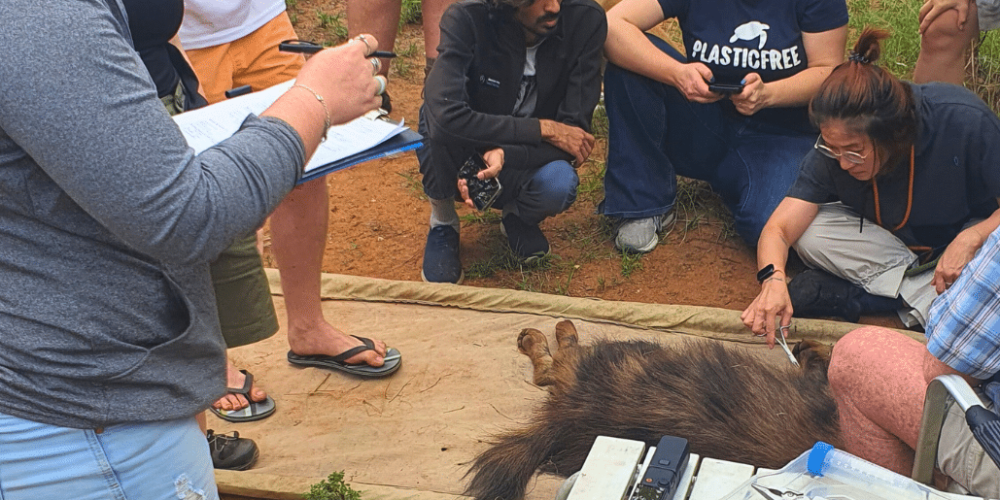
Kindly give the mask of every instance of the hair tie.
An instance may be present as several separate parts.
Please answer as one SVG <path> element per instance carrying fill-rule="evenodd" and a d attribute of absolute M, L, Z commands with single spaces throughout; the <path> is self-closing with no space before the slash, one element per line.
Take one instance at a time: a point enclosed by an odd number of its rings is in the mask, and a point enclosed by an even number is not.
<path fill-rule="evenodd" d="M 862 64 L 866 64 L 871 63 L 869 59 L 856 52 L 851 51 L 849 55 L 849 60 L 853 62 L 861 63 Z"/>

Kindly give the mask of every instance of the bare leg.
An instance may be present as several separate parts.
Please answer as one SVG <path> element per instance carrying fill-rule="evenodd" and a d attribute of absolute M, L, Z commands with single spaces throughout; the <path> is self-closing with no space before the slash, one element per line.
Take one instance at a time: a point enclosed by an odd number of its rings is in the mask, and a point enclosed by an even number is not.
<path fill-rule="evenodd" d="M 444 12 L 455 0 L 422 0 L 422 22 L 424 34 L 425 48 L 425 54 L 428 59 L 436 59 L 438 55 L 437 48 L 440 42 L 440 22 Z"/>
<path fill-rule="evenodd" d="M 401 0 L 347 0 L 347 17 L 349 36 L 354 37 L 360 34 L 368 33 L 376 37 L 379 43 L 379 49 L 389 51 L 393 50 L 400 18 Z M 383 75 L 388 75 L 390 59 L 381 59 L 381 69 L 379 73 Z"/>
<path fill-rule="evenodd" d="M 287 335 L 290 349 L 298 355 L 336 355 L 363 343 L 331 326 L 323 316 L 320 297 L 320 277 L 328 220 L 327 186 L 325 180 L 321 179 L 301 185 L 294 189 L 275 211 L 271 218 L 272 246 L 279 267 L 287 312 L 288 322 Z M 366 363 L 372 366 L 382 366 L 386 348 L 384 342 L 375 340 L 376 351 L 364 351 L 346 361 L 350 363 Z"/>
<path fill-rule="evenodd" d="M 837 402 L 844 442 L 847 451 L 906 476 L 911 475 L 915 448 L 918 438 L 926 387 L 923 369 L 925 346 L 899 333 L 876 327 L 863 327 L 844 336 L 835 346 L 828 373 L 831 389 Z"/>
<path fill-rule="evenodd" d="M 968 50 L 979 34 L 977 11 L 975 1 L 970 1 L 967 20 L 964 29 L 960 30 L 957 25 L 958 19 L 958 11 L 952 10 L 943 13 L 928 27 L 921 40 L 921 49 L 914 69 L 913 82 L 920 83 L 936 81 L 963 85 L 965 77 L 965 68 Z"/>

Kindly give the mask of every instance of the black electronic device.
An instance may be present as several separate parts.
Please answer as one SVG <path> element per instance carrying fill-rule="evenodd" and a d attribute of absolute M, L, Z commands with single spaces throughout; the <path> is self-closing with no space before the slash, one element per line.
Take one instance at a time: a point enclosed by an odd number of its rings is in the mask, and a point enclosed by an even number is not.
<path fill-rule="evenodd" d="M 477 175 L 481 170 L 485 170 L 487 166 L 481 155 L 477 154 L 473 154 L 464 163 L 459 171 L 459 178 L 465 180 L 468 188 L 469 196 L 478 210 L 484 211 L 491 207 L 502 191 L 502 186 L 497 178 L 479 179 Z"/>
<path fill-rule="evenodd" d="M 775 268 L 773 264 L 768 264 L 757 272 L 756 277 L 759 284 L 763 284 L 763 282 L 769 278 L 776 272 Z"/>
<path fill-rule="evenodd" d="M 687 465 L 689 454 L 689 445 L 686 439 L 673 436 L 663 436 L 660 440 L 652 457 L 645 471 L 630 496 L 630 500 L 671 500 Z"/>
<path fill-rule="evenodd" d="M 279 43 L 279 51 L 285 52 L 309 54 L 314 54 L 326 48 L 325 46 L 308 41 L 300 40 L 286 40 Z M 365 57 L 394 58 L 398 55 L 390 51 L 375 51 Z"/>
<path fill-rule="evenodd" d="M 741 84 L 715 83 L 711 83 L 707 86 L 711 92 L 722 95 L 727 96 L 741 93 L 745 85 Z"/>

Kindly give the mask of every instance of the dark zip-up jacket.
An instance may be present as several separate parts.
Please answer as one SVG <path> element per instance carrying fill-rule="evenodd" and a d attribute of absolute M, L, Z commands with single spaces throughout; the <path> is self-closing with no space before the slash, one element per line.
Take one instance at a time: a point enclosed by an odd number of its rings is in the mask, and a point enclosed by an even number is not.
<path fill-rule="evenodd" d="M 502 146 L 505 154 L 505 169 L 533 169 L 557 160 L 572 160 L 571 155 L 542 140 L 539 119 L 549 119 L 589 131 L 593 111 L 600 98 L 602 51 L 607 32 L 607 22 L 604 10 L 592 0 L 562 0 L 559 24 L 538 49 L 536 59 L 537 105 L 531 117 L 523 118 L 512 116 L 522 77 L 526 55 L 525 34 L 511 7 L 492 5 L 489 0 L 463 0 L 449 7 L 440 22 L 441 38 L 438 58 L 425 84 L 425 102 L 421 110 L 422 133 L 427 137 L 430 148 L 453 146 L 481 151 Z"/>

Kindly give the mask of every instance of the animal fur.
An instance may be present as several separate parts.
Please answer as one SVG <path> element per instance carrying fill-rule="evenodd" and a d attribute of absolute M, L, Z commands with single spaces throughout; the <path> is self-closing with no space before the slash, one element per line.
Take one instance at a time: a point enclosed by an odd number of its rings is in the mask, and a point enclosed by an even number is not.
<path fill-rule="evenodd" d="M 526 427 L 500 435 L 494 445 L 477 457 L 468 473 L 473 476 L 465 494 L 480 500 L 522 500 L 528 482 L 536 470 L 567 476 L 580 469 L 596 437 L 602 435 L 638 440 L 654 446 L 662 435 L 686 437 L 694 454 L 778 469 L 820 440 L 836 445 L 841 444 L 837 413 L 826 379 L 828 350 L 816 344 L 802 342 L 794 350 L 803 368 L 770 365 L 744 350 L 711 341 L 689 341 L 675 349 L 644 341 L 619 342 L 601 341 L 591 346 L 580 346 L 574 324 L 565 320 L 555 326 L 558 351 L 551 356 L 545 335 L 537 329 L 523 329 L 518 338 L 518 349 L 532 359 L 535 385 L 549 386 L 550 396 Z"/>

